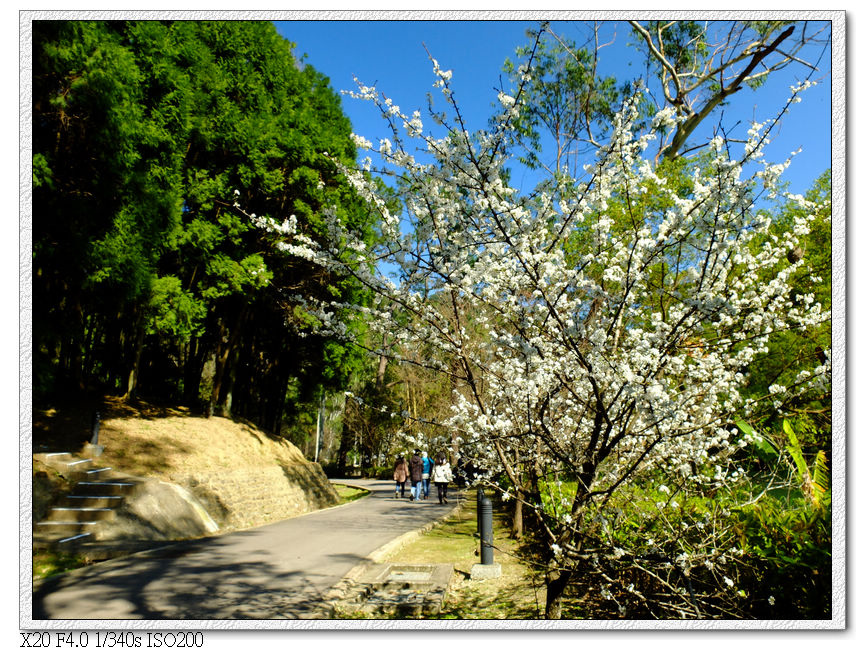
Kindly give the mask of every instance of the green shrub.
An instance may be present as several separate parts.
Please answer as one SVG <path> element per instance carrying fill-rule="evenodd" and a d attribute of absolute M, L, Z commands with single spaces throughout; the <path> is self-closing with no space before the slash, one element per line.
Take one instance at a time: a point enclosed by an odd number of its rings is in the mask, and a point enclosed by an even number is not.
<path fill-rule="evenodd" d="M 382 480 L 393 480 L 393 467 L 385 466 L 375 466 L 370 468 L 366 468 L 364 473 L 366 478 Z"/>
<path fill-rule="evenodd" d="M 736 529 L 744 552 L 743 561 L 748 567 L 742 573 L 740 584 L 748 598 L 748 613 L 756 619 L 816 619 L 831 618 L 831 587 L 832 573 L 831 550 L 831 507 L 815 508 L 802 496 L 794 501 L 769 496 L 757 503 L 736 513 Z"/>

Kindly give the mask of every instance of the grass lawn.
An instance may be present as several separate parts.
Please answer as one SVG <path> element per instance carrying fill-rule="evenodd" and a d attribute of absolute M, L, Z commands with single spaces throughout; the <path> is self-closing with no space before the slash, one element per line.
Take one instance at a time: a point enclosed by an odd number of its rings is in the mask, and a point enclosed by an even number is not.
<path fill-rule="evenodd" d="M 346 485 L 338 484 L 334 484 L 333 486 L 337 493 L 340 499 L 340 505 L 359 499 L 370 493 L 366 490 Z"/>
<path fill-rule="evenodd" d="M 88 565 L 89 563 L 84 557 L 79 555 L 57 551 L 47 550 L 42 550 L 33 552 L 33 579 L 38 580 L 45 579 L 55 575 L 69 571 Z"/>
<path fill-rule="evenodd" d="M 545 590 L 542 575 L 535 572 L 518 557 L 518 542 L 510 538 L 508 520 L 500 504 L 494 502 L 494 561 L 502 565 L 502 578 L 481 581 L 470 579 L 472 565 L 480 562 L 475 493 L 469 490 L 460 501 L 461 507 L 453 516 L 424 535 L 410 542 L 384 559 L 383 562 L 436 564 L 441 563 L 454 564 L 454 575 L 442 611 L 437 619 L 542 619 L 545 597 Z"/>

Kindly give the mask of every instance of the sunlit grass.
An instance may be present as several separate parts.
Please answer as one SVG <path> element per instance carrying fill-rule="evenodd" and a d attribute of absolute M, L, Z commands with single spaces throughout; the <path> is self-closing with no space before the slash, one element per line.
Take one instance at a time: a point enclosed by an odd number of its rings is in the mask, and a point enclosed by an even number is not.
<path fill-rule="evenodd" d="M 39 551 L 34 553 L 33 560 L 33 580 L 40 580 L 85 566 L 89 563 L 84 557 L 70 553 L 50 551 Z"/>
<path fill-rule="evenodd" d="M 340 504 L 350 503 L 366 496 L 370 493 L 367 490 L 350 486 L 339 484 L 334 484 L 334 487 L 340 500 Z"/>
<path fill-rule="evenodd" d="M 489 580 L 470 580 L 471 567 L 480 562 L 476 501 L 472 492 L 463 502 L 460 509 L 446 520 L 389 556 L 385 562 L 420 564 L 453 564 L 454 574 L 442 610 L 438 615 L 422 618 L 453 619 L 521 620 L 541 618 L 545 593 L 542 578 L 525 563 L 521 550 L 521 542 L 510 537 L 510 518 L 504 506 L 496 500 L 493 507 L 494 549 L 494 561 L 502 565 L 502 577 Z"/>

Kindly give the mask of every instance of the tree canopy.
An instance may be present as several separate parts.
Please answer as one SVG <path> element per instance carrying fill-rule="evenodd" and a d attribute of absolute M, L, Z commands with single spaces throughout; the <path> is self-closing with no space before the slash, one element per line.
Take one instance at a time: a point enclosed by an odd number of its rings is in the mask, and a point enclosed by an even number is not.
<path fill-rule="evenodd" d="M 130 395 L 139 392 L 243 415 L 277 431 L 286 408 L 286 387 L 302 376 L 305 398 L 311 399 L 319 384 L 343 385 L 358 357 L 337 342 L 316 336 L 300 342 L 293 324 L 310 317 L 286 299 L 296 293 L 363 301 L 356 283 L 278 253 L 280 234 L 256 229 L 254 219 L 294 220 L 298 231 L 322 243 L 328 238 L 323 215 L 325 209 L 372 238 L 375 223 L 337 171 L 334 161 L 351 164 L 356 156 L 349 123 L 326 76 L 294 59 L 291 43 L 280 37 L 271 23 L 234 21 L 37 21 L 33 23 L 33 198 L 34 392 L 36 401 L 92 388 Z"/>

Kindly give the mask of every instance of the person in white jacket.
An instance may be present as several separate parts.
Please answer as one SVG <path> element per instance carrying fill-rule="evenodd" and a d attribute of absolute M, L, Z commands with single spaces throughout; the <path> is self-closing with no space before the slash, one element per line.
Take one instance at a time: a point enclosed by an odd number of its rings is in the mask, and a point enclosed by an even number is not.
<path fill-rule="evenodd" d="M 444 452 L 439 452 L 435 460 L 431 475 L 431 480 L 437 487 L 439 503 L 444 504 L 448 503 L 447 494 L 448 483 L 454 479 L 450 465 Z"/>

